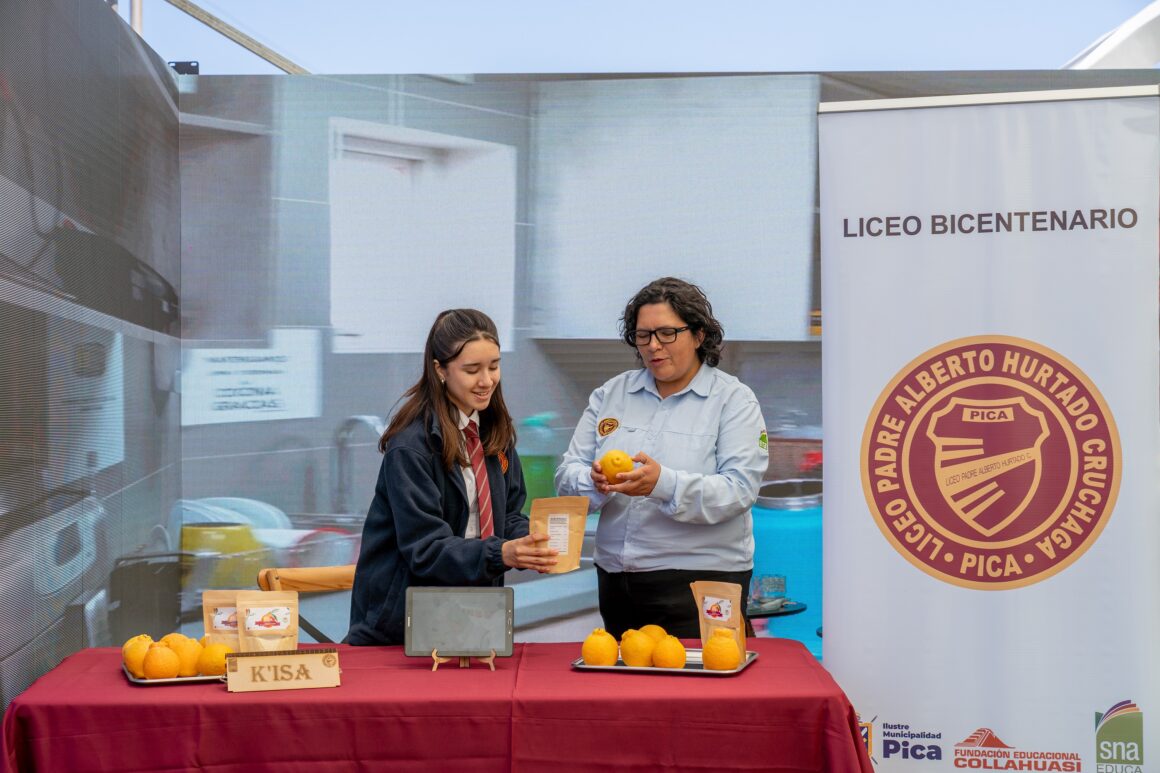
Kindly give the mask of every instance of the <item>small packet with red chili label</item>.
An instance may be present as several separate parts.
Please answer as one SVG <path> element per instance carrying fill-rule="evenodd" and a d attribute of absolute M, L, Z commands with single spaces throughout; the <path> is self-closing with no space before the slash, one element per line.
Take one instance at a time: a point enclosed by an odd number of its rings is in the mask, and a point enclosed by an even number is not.
<path fill-rule="evenodd" d="M 298 623 L 299 603 L 297 591 L 237 591 L 237 603 L 240 652 L 266 652 L 298 649 Z"/>
<path fill-rule="evenodd" d="M 696 600 L 699 616 L 702 647 L 707 643 L 716 628 L 725 628 L 732 632 L 743 657 L 746 650 L 746 637 L 743 610 L 743 592 L 740 584 L 711 581 L 697 581 L 690 584 Z"/>

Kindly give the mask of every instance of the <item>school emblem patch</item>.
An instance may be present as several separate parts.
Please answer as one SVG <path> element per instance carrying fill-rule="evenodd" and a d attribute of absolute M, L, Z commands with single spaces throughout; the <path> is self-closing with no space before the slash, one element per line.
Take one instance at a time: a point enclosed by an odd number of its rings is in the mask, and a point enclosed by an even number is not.
<path fill-rule="evenodd" d="M 879 529 L 898 552 L 923 571 L 951 584 L 980 589 L 1003 589 L 1028 585 L 1050 577 L 1078 559 L 1098 538 L 1114 508 L 1121 472 L 1121 448 L 1113 417 L 1095 385 L 1076 366 L 1057 353 L 1032 341 L 1004 336 L 981 336 L 950 341 L 921 355 L 901 370 L 882 392 L 867 421 L 862 443 L 861 470 L 865 497 Z"/>
<path fill-rule="evenodd" d="M 933 463 L 937 471 L 936 480 L 946 504 L 968 525 L 983 536 L 990 537 L 1008 525 L 1024 511 L 1038 489 L 1042 476 L 1042 444 L 1050 435 L 1043 412 L 1028 407 L 1026 396 L 1005 400 L 967 400 L 954 396 L 943 409 L 933 412 L 926 433 L 934 445 Z"/>
<path fill-rule="evenodd" d="M 602 437 L 609 435 L 617 429 L 619 425 L 619 421 L 614 418 L 605 418 L 600 421 L 597 426 L 598 434 Z"/>

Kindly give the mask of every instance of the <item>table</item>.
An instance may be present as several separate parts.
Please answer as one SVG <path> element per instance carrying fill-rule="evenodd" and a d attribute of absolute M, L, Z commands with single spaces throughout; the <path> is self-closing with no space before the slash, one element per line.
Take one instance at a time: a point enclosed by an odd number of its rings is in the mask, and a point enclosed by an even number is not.
<path fill-rule="evenodd" d="M 725 677 L 575 671 L 569 664 L 579 655 L 579 644 L 517 644 L 512 657 L 497 659 L 494 673 L 478 663 L 465 670 L 447 664 L 432 673 L 429 660 L 404 657 L 401 648 L 338 647 L 343 683 L 339 688 L 230 694 L 221 683 L 132 686 L 119 671 L 119 649 L 88 649 L 72 655 L 13 701 L 2 722 L 4 771 L 136 771 L 212 769 L 216 773 L 394 770 L 531 771 L 689 770 L 724 769 L 871 773 L 872 769 L 859 735 L 854 712 L 842 690 L 799 642 L 766 638 L 750 642 L 760 658 L 741 674 Z"/>
<path fill-rule="evenodd" d="M 577 645 L 543 645 L 524 649 L 513 713 L 513 771 L 694 771 L 723 770 L 838 773 L 869 773 L 873 770 L 859 735 L 855 713 L 840 687 L 800 642 L 784 639 L 750 639 L 746 646 L 759 653 L 758 659 L 741 673 L 727 677 L 561 671 L 560 658 L 575 659 Z"/>

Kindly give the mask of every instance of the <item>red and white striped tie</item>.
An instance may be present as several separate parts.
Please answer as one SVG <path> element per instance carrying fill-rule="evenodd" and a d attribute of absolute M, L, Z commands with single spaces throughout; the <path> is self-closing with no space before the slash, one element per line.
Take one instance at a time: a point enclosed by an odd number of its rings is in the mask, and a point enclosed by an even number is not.
<path fill-rule="evenodd" d="M 466 444 L 475 480 L 480 528 L 480 538 L 490 537 L 494 533 L 492 507 L 489 485 L 482 446 L 475 421 L 469 421 L 465 429 Z"/>

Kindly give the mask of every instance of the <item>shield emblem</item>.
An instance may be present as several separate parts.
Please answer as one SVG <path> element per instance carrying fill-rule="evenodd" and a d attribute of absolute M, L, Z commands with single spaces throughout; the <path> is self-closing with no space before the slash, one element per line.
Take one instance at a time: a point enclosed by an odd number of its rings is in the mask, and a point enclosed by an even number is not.
<path fill-rule="evenodd" d="M 860 722 L 858 724 L 861 739 L 867 751 L 868 756 L 873 757 L 874 752 L 873 745 L 873 728 L 870 722 Z"/>
<path fill-rule="evenodd" d="M 1022 395 L 1008 399 L 996 400 L 976 400 L 953 397 L 946 406 L 933 414 L 926 433 L 935 446 L 933 462 L 939 490 L 946 503 L 961 520 L 983 536 L 990 537 L 1014 521 L 1025 509 L 1038 487 L 1043 467 L 1041 447 L 1050 434 L 1043 412 L 1030 407 Z"/>

